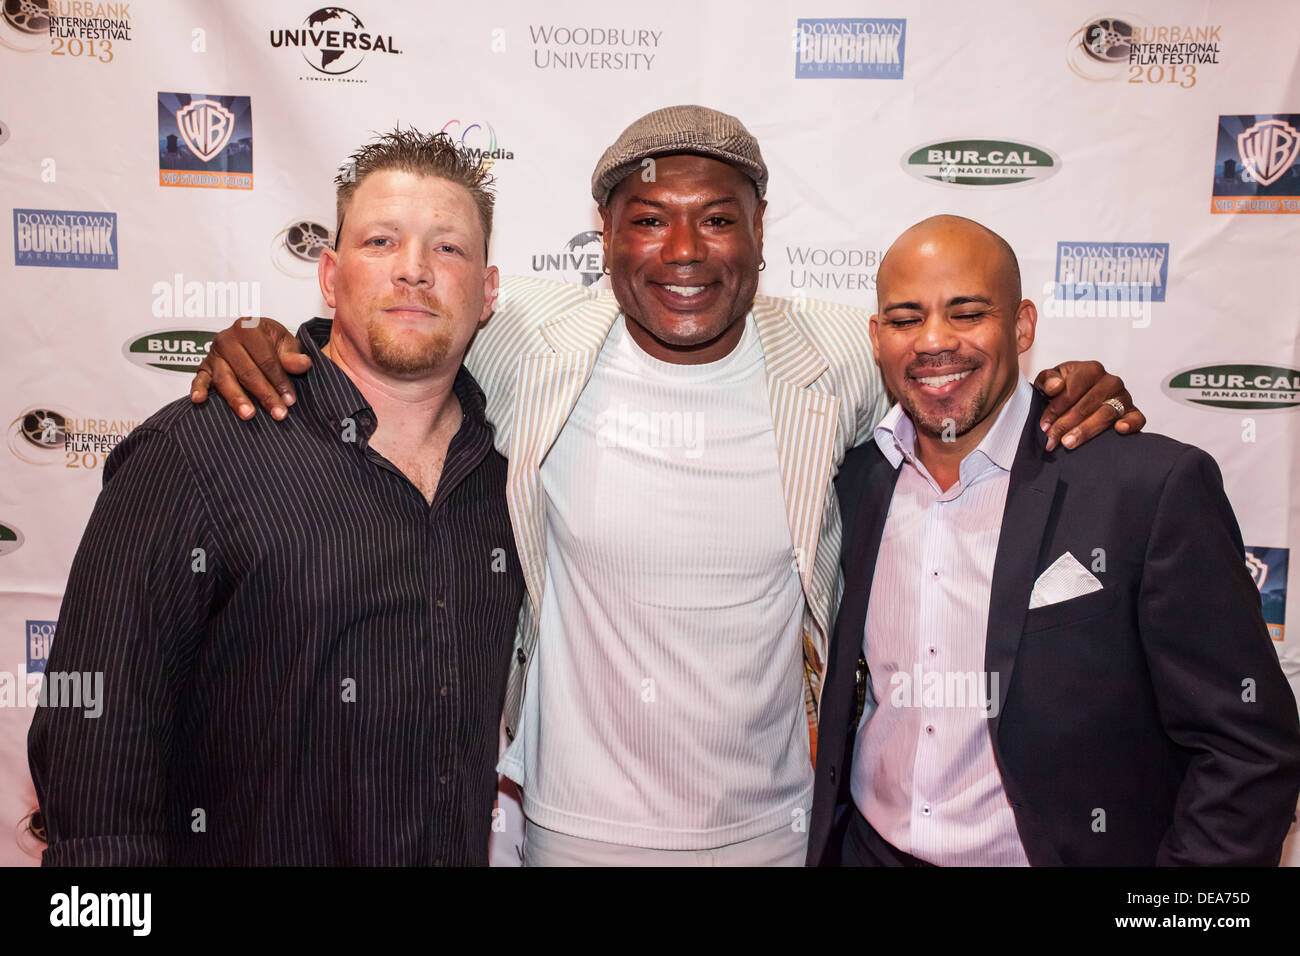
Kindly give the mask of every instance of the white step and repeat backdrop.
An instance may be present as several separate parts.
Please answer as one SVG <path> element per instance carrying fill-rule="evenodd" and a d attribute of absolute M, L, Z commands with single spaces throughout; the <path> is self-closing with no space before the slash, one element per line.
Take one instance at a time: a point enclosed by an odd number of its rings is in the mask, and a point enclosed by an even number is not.
<path fill-rule="evenodd" d="M 1288 600 L 1289 546 L 1300 541 L 1300 354 L 1300 47 L 1300 10 L 1292 0 L 1186 3 L 1132 0 L 1120 11 L 1086 3 L 794 0 L 442 4 L 364 0 L 317 9 L 313 0 L 131 0 L 123 3 L 1 0 L 0 188 L 13 227 L 1 230 L 0 415 L 7 430 L 0 456 L 0 864 L 35 864 L 40 848 L 23 827 L 35 804 L 25 756 L 31 701 L 52 638 L 69 565 L 100 486 L 105 455 L 137 423 L 182 393 L 213 332 L 243 313 L 273 315 L 291 326 L 326 310 L 315 283 L 315 259 L 332 234 L 335 166 L 373 133 L 400 125 L 444 131 L 490 158 L 500 186 L 493 259 L 504 272 L 601 283 L 599 221 L 589 195 L 589 174 L 602 149 L 635 117 L 666 104 L 703 103 L 738 115 L 758 137 L 771 170 L 762 291 L 873 306 L 876 266 L 893 236 L 922 217 L 948 211 L 981 220 L 1010 239 L 1042 316 L 1027 371 L 1086 356 L 1123 375 L 1154 430 L 1206 447 L 1221 464 L 1281 661 L 1300 691 L 1300 638 L 1285 631 L 1300 605 Z M 513 863 L 515 812 L 495 858 Z"/>

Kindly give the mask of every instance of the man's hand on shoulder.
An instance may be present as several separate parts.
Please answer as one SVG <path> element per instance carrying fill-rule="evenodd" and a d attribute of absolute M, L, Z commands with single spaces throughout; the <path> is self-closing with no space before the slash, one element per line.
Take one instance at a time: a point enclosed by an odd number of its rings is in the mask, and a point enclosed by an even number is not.
<path fill-rule="evenodd" d="M 1064 362 L 1054 368 L 1040 372 L 1034 382 L 1035 387 L 1051 399 L 1040 421 L 1041 426 L 1047 433 L 1046 450 L 1051 451 L 1059 443 L 1068 449 L 1077 447 L 1112 427 L 1123 435 L 1142 431 L 1146 423 L 1145 415 L 1133 405 L 1132 398 L 1119 377 L 1108 373 L 1099 361 Z"/>
<path fill-rule="evenodd" d="M 221 396 L 240 418 L 249 419 L 256 413 L 251 401 L 255 398 L 274 419 L 281 420 L 288 414 L 287 407 L 295 402 L 296 396 L 289 375 L 303 374 L 311 367 L 312 361 L 302 350 L 295 336 L 273 319 L 265 317 L 242 317 L 229 327 L 217 334 L 192 383 L 190 398 L 195 404 L 207 401 L 210 386 L 215 386 Z"/>

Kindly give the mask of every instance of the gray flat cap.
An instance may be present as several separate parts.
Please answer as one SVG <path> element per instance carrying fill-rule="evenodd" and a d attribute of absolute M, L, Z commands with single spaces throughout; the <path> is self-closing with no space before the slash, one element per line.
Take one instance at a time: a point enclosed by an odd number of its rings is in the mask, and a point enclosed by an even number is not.
<path fill-rule="evenodd" d="M 764 196 L 768 179 L 768 170 L 762 158 L 757 141 L 736 117 L 698 105 L 680 105 L 654 111 L 633 122 L 605 152 L 595 167 L 592 178 L 592 196 L 599 205 L 606 205 L 613 189 L 629 175 L 637 170 L 645 158 L 676 153 L 692 153 L 714 158 L 736 167 L 755 182 L 760 199 Z"/>

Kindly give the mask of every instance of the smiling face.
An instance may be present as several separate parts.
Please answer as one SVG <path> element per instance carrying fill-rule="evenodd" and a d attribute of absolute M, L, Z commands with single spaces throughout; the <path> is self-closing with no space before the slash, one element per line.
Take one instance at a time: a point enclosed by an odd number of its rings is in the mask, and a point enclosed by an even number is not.
<path fill-rule="evenodd" d="M 762 216 L 767 203 L 759 201 L 753 181 L 729 164 L 702 156 L 672 155 L 654 159 L 654 182 L 643 182 L 640 169 L 615 188 L 608 205 L 600 208 L 604 224 L 604 255 L 615 295 L 627 318 L 629 333 L 643 350 L 664 361 L 687 365 L 715 361 L 727 355 L 738 343 L 757 288 L 762 246 Z"/>
<path fill-rule="evenodd" d="M 899 401 L 922 437 L 957 436 L 958 450 L 971 451 L 994 422 L 996 413 L 1014 390 L 1018 377 L 1018 354 L 1032 346 L 1037 313 L 1032 302 L 1020 299 L 1019 277 L 1013 254 L 1001 239 L 973 221 L 943 215 L 929 219 L 908 230 L 891 247 L 878 273 L 878 313 L 870 321 L 871 341 L 886 384 Z"/>
<path fill-rule="evenodd" d="M 466 188 L 440 178 L 389 169 L 372 172 L 359 183 L 351 199 L 336 250 L 324 250 L 318 271 L 322 295 L 336 311 L 331 338 L 350 358 L 389 378 L 408 380 L 427 377 L 430 372 L 458 368 L 471 337 L 493 308 L 498 284 L 497 269 L 486 264 L 484 234 L 476 206 Z"/>

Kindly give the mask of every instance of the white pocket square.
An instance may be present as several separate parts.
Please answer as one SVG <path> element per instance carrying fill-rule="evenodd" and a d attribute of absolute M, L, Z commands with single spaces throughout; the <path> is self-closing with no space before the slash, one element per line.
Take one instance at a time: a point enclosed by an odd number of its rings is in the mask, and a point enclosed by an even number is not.
<path fill-rule="evenodd" d="M 1039 576 L 1032 589 L 1029 605 L 1029 610 L 1059 603 L 1104 589 L 1102 583 L 1080 563 L 1068 550 L 1063 554 Z"/>

